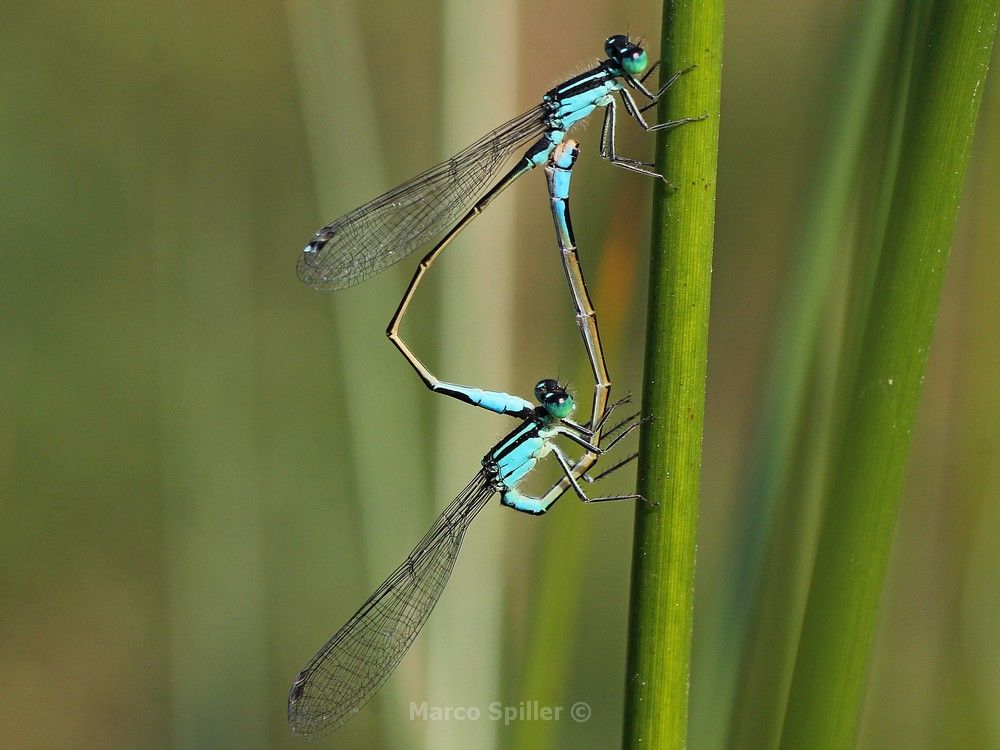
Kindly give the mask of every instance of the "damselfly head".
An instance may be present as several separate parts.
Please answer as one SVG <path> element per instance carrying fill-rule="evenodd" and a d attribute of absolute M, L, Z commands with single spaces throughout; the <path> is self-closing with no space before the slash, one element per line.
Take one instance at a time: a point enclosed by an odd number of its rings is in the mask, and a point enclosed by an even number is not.
<path fill-rule="evenodd" d="M 610 59 L 615 62 L 627 73 L 634 76 L 642 73 L 648 65 L 648 58 L 646 53 L 642 48 L 639 43 L 630 41 L 627 35 L 619 35 L 610 36 L 605 43 L 605 52 Z"/>
<path fill-rule="evenodd" d="M 538 382 L 535 387 L 535 394 L 539 402 L 551 416 L 560 419 L 568 417 L 573 411 L 575 407 L 575 402 L 564 386 L 553 379 L 545 379 Z"/>

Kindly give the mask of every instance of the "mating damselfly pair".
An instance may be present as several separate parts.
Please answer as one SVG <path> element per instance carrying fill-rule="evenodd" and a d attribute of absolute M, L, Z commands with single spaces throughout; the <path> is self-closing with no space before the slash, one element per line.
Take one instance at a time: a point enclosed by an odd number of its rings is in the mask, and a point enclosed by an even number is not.
<path fill-rule="evenodd" d="M 508 508 L 541 515 L 570 488 L 585 502 L 640 498 L 635 494 L 588 498 L 580 483 L 597 480 L 634 459 L 634 453 L 592 478 L 590 473 L 599 458 L 640 425 L 637 413 L 606 430 L 607 419 L 628 398 L 609 404 L 610 380 L 603 354 L 595 312 L 581 271 L 569 210 L 569 191 L 572 169 L 579 152 L 576 142 L 566 137 L 571 127 L 601 107 L 605 113 L 600 139 L 600 155 L 616 166 L 658 178 L 652 164 L 617 155 L 615 137 L 617 93 L 628 115 L 647 131 L 665 130 L 702 118 L 687 118 L 651 125 L 642 116 L 685 71 L 675 74 L 653 93 L 644 84 L 659 64 L 649 67 L 645 50 L 622 34 L 605 41 L 606 58 L 595 67 L 546 92 L 538 106 L 498 127 L 450 159 L 321 228 L 305 248 L 298 264 L 299 278 L 313 288 L 329 290 L 352 286 L 389 267 L 439 235 L 444 235 L 421 260 L 386 330 L 389 337 L 430 390 L 520 420 L 520 424 L 485 454 L 480 470 L 444 511 L 405 560 L 296 676 L 288 697 L 288 720 L 294 733 L 314 739 L 340 727 L 359 710 L 384 683 L 405 654 L 443 591 L 469 524 L 495 493 Z M 425 273 L 450 241 L 518 177 L 544 164 L 558 245 L 575 312 L 595 381 L 591 417 L 584 425 L 570 419 L 576 403 L 563 384 L 545 378 L 535 385 L 535 403 L 514 395 L 440 381 L 416 356 L 399 335 L 400 323 Z M 546 456 L 553 456 L 563 474 L 541 497 L 530 496 L 517 487 Z M 514 167 L 487 189 L 489 183 L 518 149 L 530 143 Z M 573 462 L 558 443 L 565 439 L 584 452 Z M 645 97 L 649 103 L 640 107 L 631 91 Z"/>

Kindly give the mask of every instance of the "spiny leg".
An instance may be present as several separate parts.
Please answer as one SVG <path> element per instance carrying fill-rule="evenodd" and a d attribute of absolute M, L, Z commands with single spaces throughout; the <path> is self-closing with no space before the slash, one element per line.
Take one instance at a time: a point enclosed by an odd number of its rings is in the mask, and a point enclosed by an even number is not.
<path fill-rule="evenodd" d="M 623 439 L 642 424 L 650 420 L 650 416 L 639 420 L 639 412 L 624 420 L 606 433 L 603 437 L 607 437 L 615 433 L 619 433 L 607 444 L 599 447 L 581 436 L 566 428 L 558 428 L 557 433 L 575 443 L 589 452 L 599 456 L 609 451 Z"/>
<path fill-rule="evenodd" d="M 565 490 L 566 486 L 571 487 L 581 500 L 587 502 L 599 502 L 613 500 L 640 499 L 652 505 L 656 505 L 639 493 L 592 498 L 588 498 L 577 480 L 582 479 L 588 482 L 593 482 L 619 469 L 636 458 L 638 454 L 634 453 L 628 456 L 594 478 L 588 476 L 589 467 L 580 473 L 581 462 L 572 465 L 558 445 L 550 443 L 550 449 L 563 471 L 565 477 L 554 484 L 542 498 L 529 499 L 543 509 L 532 512 L 545 512 Z M 588 443 L 582 438 L 565 429 L 556 433 L 569 439 L 588 450 L 588 455 L 598 456 L 608 453 L 618 443 L 631 432 L 650 418 L 639 419 L 639 414 L 635 414 L 614 427 L 614 431 L 623 430 L 608 445 L 600 448 Z"/>
<path fill-rule="evenodd" d="M 553 445 L 552 452 L 563 471 L 567 480 L 574 491 L 581 499 L 586 500 L 587 496 L 583 491 L 578 482 L 577 477 L 574 472 L 573 467 L 558 447 Z"/>
<path fill-rule="evenodd" d="M 639 418 L 641 413 L 637 412 L 617 424 L 605 432 L 605 437 L 611 437 L 615 435 L 622 429 L 627 427 L 629 431 L 640 424 L 643 424 L 652 420 L 652 416 L 648 416 Z"/>
<path fill-rule="evenodd" d="M 655 508 L 659 503 L 650 499 L 639 493 L 630 493 L 626 494 L 594 497 L 580 497 L 583 502 L 593 503 L 635 499 L 641 500 L 648 505 Z M 637 459 L 639 452 L 633 452 L 623 459 L 602 472 L 596 476 L 592 477 L 588 474 L 584 474 L 580 478 L 588 483 L 594 483 L 615 472 Z"/>
<path fill-rule="evenodd" d="M 649 418 L 637 419 L 638 413 L 622 424 L 629 424 L 605 446 L 602 448 L 602 452 L 610 451 L 616 445 L 644 423 L 650 420 Z"/>
<path fill-rule="evenodd" d="M 638 454 L 633 453 L 593 478 L 587 475 L 597 457 L 611 451 L 624 437 L 650 418 L 640 419 L 638 413 L 624 420 L 611 429 L 616 432 L 621 431 L 608 445 L 599 448 L 568 429 L 560 429 L 555 433 L 573 441 L 587 450 L 586 454 L 573 465 L 557 444 L 549 443 L 550 451 L 555 457 L 565 476 L 554 483 L 542 497 L 524 496 L 511 486 L 500 499 L 504 505 L 529 514 L 538 515 L 545 513 L 568 488 L 572 488 L 579 498 L 585 502 L 600 502 L 631 499 L 640 499 L 651 505 L 656 505 L 639 493 L 635 493 L 591 498 L 586 495 L 579 483 L 579 479 L 591 483 L 608 475 L 634 460 Z M 589 463 L 585 462 L 588 457 L 592 459 Z"/>
<path fill-rule="evenodd" d="M 627 500 L 640 500 L 654 507 L 658 504 L 639 493 L 629 493 L 631 494 L 614 495 L 595 497 L 582 498 L 582 502 L 591 503 L 596 503 Z"/>
<path fill-rule="evenodd" d="M 625 88 L 618 90 L 628 113 L 646 132 L 653 132 L 661 130 L 669 130 L 689 123 L 702 121 L 708 118 L 706 114 L 698 117 L 690 117 L 649 125 L 644 118 L 635 101 L 629 92 Z"/>
<path fill-rule="evenodd" d="M 606 106 L 605 120 L 603 125 L 600 152 L 602 157 L 614 165 L 644 175 L 666 180 L 664 176 L 649 168 L 653 164 L 624 157 L 619 157 L 616 152 L 615 140 L 616 126 L 616 105 L 612 99 Z"/>
<path fill-rule="evenodd" d="M 639 79 L 639 83 L 644 84 L 647 79 L 660 67 L 661 61 L 657 59 L 650 67 Z"/>
<path fill-rule="evenodd" d="M 633 452 L 628 456 L 597 475 L 592 477 L 589 473 L 579 477 L 583 480 L 589 483 L 594 483 L 611 474 L 638 458 L 638 452 Z"/>
<path fill-rule="evenodd" d="M 692 65 L 679 71 L 672 76 L 663 84 L 660 87 L 655 94 L 649 91 L 643 84 L 647 79 L 660 64 L 658 60 L 642 77 L 637 80 L 633 77 L 629 77 L 628 82 L 635 88 L 648 98 L 655 104 L 660 97 L 681 77 L 694 70 L 698 66 Z"/>
<path fill-rule="evenodd" d="M 610 437 L 624 428 L 626 428 L 624 432 L 602 448 L 602 453 L 610 450 L 631 431 L 643 423 L 650 421 L 652 417 L 639 418 L 639 413 L 635 413 L 603 433 L 605 437 Z M 595 476 L 590 476 L 588 471 L 579 478 L 588 483 L 594 483 L 608 476 L 637 459 L 639 452 L 633 452 L 624 458 Z M 632 499 L 637 498 L 654 507 L 659 503 L 636 493 L 627 495 L 618 495 L 601 498 L 590 498 L 588 502 L 599 502 L 605 500 Z"/>
<path fill-rule="evenodd" d="M 631 403 L 632 399 L 631 393 L 626 395 L 626 396 L 610 404 L 598 421 L 595 430 L 601 430 L 614 411 L 623 405 Z"/>
<path fill-rule="evenodd" d="M 616 107 L 613 100 L 607 104 L 601 136 L 601 155 L 611 163 L 634 172 L 662 179 L 670 187 L 675 188 L 664 176 L 651 169 L 653 164 L 617 155 L 615 143 L 616 121 Z M 692 122 L 703 120 L 708 116 L 687 118 L 650 125 L 644 119 L 638 106 L 632 96 L 626 88 L 620 88 L 619 93 L 628 114 L 647 132 L 671 129 Z M 674 75 L 654 94 L 644 87 L 642 82 L 646 78 L 638 79 L 631 77 L 627 79 L 630 84 L 652 100 L 651 108 L 658 99 L 678 78 L 691 70 L 693 66 Z"/>
<path fill-rule="evenodd" d="M 574 475 L 573 468 L 558 447 L 553 446 L 552 451 L 565 474 L 572 488 L 582 502 L 594 503 L 633 499 L 640 499 L 648 503 L 645 497 L 638 493 L 632 493 L 628 494 L 594 497 L 587 496 Z M 622 466 L 632 459 L 625 459 L 627 460 L 609 469 L 611 471 Z"/>

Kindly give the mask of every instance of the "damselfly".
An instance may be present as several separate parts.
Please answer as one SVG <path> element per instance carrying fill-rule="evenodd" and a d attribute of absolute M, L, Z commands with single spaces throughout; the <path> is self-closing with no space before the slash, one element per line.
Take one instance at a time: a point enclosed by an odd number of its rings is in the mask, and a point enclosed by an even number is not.
<path fill-rule="evenodd" d="M 607 58 L 591 69 L 547 91 L 539 105 L 491 131 L 458 154 L 321 228 L 303 250 L 298 265 L 298 275 L 305 284 L 318 289 L 338 289 L 354 285 L 391 266 L 447 229 L 447 233 L 424 258 L 403 300 L 407 302 L 420 276 L 455 235 L 518 177 L 544 163 L 572 126 L 603 106 L 605 113 L 600 142 L 600 154 L 612 164 L 650 176 L 663 177 L 651 169 L 652 164 L 617 155 L 615 140 L 616 106 L 613 94 L 618 93 L 627 113 L 646 131 L 669 129 L 701 118 L 686 118 L 650 125 L 642 116 L 687 69 L 672 76 L 654 94 L 643 83 L 658 66 L 657 62 L 647 71 L 647 52 L 623 34 L 607 38 L 604 47 Z M 519 162 L 483 194 L 483 189 L 518 148 L 534 140 Z M 650 101 L 640 108 L 630 92 L 630 88 Z"/>
<path fill-rule="evenodd" d="M 599 448 L 604 424 L 614 410 L 629 399 L 606 405 L 610 386 L 597 332 L 596 319 L 577 260 L 568 204 L 569 177 L 578 152 L 575 142 L 568 140 L 555 149 L 546 168 L 557 237 L 595 379 L 594 411 L 588 425 L 579 425 L 569 418 L 576 404 L 564 385 L 548 378 L 535 385 L 537 405 L 514 395 L 436 381 L 439 392 L 500 414 L 518 417 L 522 422 L 485 454 L 480 470 L 440 516 L 407 558 L 296 676 L 288 697 L 288 719 L 293 732 L 312 739 L 337 729 L 358 712 L 387 679 L 407 651 L 438 600 L 449 577 L 468 526 L 493 495 L 500 492 L 502 504 L 533 515 L 543 514 L 570 487 L 586 502 L 640 498 L 635 494 L 588 498 L 578 480 L 595 481 L 635 459 L 634 453 L 592 479 L 587 473 L 599 455 L 606 453 L 640 424 L 635 414 L 605 432 L 611 442 Z M 564 474 L 542 497 L 533 497 L 517 488 L 542 459 L 551 454 Z M 573 464 L 556 441 L 563 438 L 584 449 L 584 456 Z M 403 344 L 401 348 L 418 371 L 424 367 Z"/>

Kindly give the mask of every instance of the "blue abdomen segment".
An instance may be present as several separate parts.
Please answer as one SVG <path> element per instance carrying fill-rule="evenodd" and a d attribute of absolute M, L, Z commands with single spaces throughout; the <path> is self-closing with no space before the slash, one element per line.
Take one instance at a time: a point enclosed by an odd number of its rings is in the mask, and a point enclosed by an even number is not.
<path fill-rule="evenodd" d="M 478 406 L 501 415 L 508 415 L 524 417 L 534 411 L 532 403 L 520 397 L 502 392 L 490 391 L 442 382 L 432 386 L 433 391 L 451 396 L 470 404 Z"/>
<path fill-rule="evenodd" d="M 569 228 L 569 222 L 566 209 L 566 205 L 564 201 L 553 201 L 553 211 L 559 220 L 556 229 L 559 236 L 560 244 L 564 247 L 572 247 L 573 243 L 572 231 Z"/>
<path fill-rule="evenodd" d="M 568 166 L 564 166 L 559 162 L 568 161 L 572 162 L 571 154 L 565 150 L 555 162 L 556 166 L 560 167 L 560 171 L 555 171 L 552 177 L 552 197 L 564 201 L 568 198 L 569 192 L 571 174 L 568 170 Z M 564 220 L 564 216 L 559 218 Z"/>

